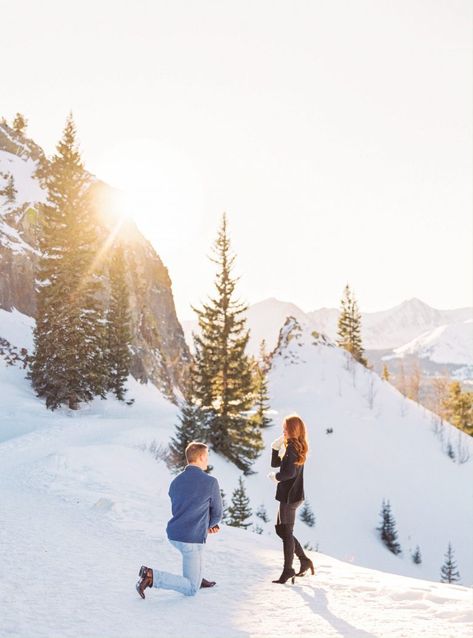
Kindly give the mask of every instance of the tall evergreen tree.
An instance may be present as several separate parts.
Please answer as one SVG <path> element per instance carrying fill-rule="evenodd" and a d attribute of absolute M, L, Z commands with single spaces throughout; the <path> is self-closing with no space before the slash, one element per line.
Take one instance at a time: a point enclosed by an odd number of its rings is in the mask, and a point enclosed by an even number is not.
<path fill-rule="evenodd" d="M 385 363 L 383 366 L 382 377 L 384 380 L 389 381 L 390 379 L 390 375 L 388 367 Z"/>
<path fill-rule="evenodd" d="M 125 273 L 125 256 L 123 246 L 119 243 L 113 250 L 110 268 L 110 299 L 107 317 L 107 365 L 108 387 L 116 396 L 120 400 L 124 400 L 126 391 L 125 384 L 128 377 L 131 358 L 130 350 L 131 338 L 131 318 L 129 308 L 129 296 Z"/>
<path fill-rule="evenodd" d="M 389 550 L 396 555 L 402 552 L 400 545 L 397 541 L 397 532 L 395 528 L 395 521 L 391 511 L 390 501 L 385 501 L 383 500 L 381 516 L 382 516 L 382 521 L 381 526 L 377 528 L 381 535 L 381 539 Z"/>
<path fill-rule="evenodd" d="M 447 551 L 445 555 L 445 561 L 441 569 L 441 582 L 445 583 L 449 583 L 458 582 L 460 579 L 460 574 L 457 567 L 456 562 L 454 558 L 454 553 L 451 544 L 449 542 Z"/>
<path fill-rule="evenodd" d="M 310 527 L 314 527 L 316 523 L 316 518 L 308 502 L 309 501 L 305 501 L 304 505 L 300 513 L 299 517 L 301 521 L 305 523 Z"/>
<path fill-rule="evenodd" d="M 231 273 L 235 258 L 231 251 L 225 213 L 214 247 L 214 257 L 210 259 L 219 266 L 215 282 L 216 294 L 200 309 L 193 308 L 197 314 L 200 328 L 200 335 L 194 335 L 196 370 L 195 394 L 201 409 L 205 415 L 207 438 L 214 450 L 224 455 L 245 473 L 249 473 L 252 464 L 263 449 L 260 427 L 251 416 L 250 411 L 254 404 L 254 391 L 251 362 L 245 352 L 250 332 L 245 328 L 246 320 L 244 316 L 247 306 L 234 299 L 236 282 Z"/>
<path fill-rule="evenodd" d="M 245 521 L 252 516 L 252 511 L 249 505 L 250 501 L 246 493 L 242 477 L 240 477 L 238 487 L 233 492 L 231 504 L 228 509 L 228 525 L 231 526 L 247 529 L 252 523 Z"/>
<path fill-rule="evenodd" d="M 98 394 L 104 396 L 106 389 L 106 374 L 104 358 L 104 307 L 100 300 L 101 282 L 94 258 L 98 251 L 92 209 L 87 195 L 88 177 L 81 160 L 76 141 L 76 129 L 70 115 L 56 153 L 46 169 L 42 166 L 41 180 L 48 191 L 48 202 L 41 206 L 41 230 L 39 241 L 41 254 L 37 276 L 37 320 L 34 334 L 35 346 L 31 375 L 33 386 L 38 396 L 45 398 L 47 407 L 54 409 L 63 403 L 76 410 L 80 401 L 88 401 Z"/>
<path fill-rule="evenodd" d="M 338 337 L 337 342 L 339 346 L 350 352 L 355 359 L 364 366 L 367 366 L 367 361 L 364 356 L 364 351 L 362 346 L 361 331 L 361 313 L 359 312 L 356 300 L 348 284 L 345 287 L 343 296 L 341 302 L 341 308 L 338 323 Z"/>
<path fill-rule="evenodd" d="M 172 465 L 176 471 L 181 471 L 187 464 L 185 453 L 186 446 L 193 441 L 205 442 L 206 433 L 205 422 L 205 416 L 196 401 L 194 392 L 195 384 L 195 371 L 192 365 L 189 371 L 188 380 L 186 390 L 186 397 L 181 409 L 179 416 L 179 422 L 176 426 L 174 435 L 171 440 L 169 447 L 169 457 Z"/>

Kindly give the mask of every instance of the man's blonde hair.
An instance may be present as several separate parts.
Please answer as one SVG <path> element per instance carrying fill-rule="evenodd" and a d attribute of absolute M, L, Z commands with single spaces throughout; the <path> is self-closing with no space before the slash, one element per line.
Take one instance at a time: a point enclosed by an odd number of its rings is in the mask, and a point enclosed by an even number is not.
<path fill-rule="evenodd" d="M 208 449 L 208 446 L 203 443 L 193 441 L 186 446 L 185 452 L 187 463 L 193 463 L 202 455 L 204 451 Z"/>

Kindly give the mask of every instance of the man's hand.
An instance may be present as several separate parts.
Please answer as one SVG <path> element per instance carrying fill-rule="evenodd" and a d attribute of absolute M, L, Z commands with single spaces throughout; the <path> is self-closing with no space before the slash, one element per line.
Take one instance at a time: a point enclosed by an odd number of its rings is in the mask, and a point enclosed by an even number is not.
<path fill-rule="evenodd" d="M 210 534 L 214 534 L 219 532 L 220 528 L 219 529 L 219 525 L 216 525 L 208 529 L 208 531 Z"/>

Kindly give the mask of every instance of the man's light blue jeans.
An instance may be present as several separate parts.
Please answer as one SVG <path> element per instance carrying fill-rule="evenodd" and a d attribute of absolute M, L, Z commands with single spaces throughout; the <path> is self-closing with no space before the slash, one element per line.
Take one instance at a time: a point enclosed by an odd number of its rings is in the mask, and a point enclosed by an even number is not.
<path fill-rule="evenodd" d="M 153 569 L 153 587 L 174 590 L 179 592 L 187 596 L 193 596 L 199 591 L 202 579 L 204 543 L 188 543 L 169 539 L 170 543 L 181 552 L 183 561 L 182 570 L 182 576 L 163 571 Z"/>

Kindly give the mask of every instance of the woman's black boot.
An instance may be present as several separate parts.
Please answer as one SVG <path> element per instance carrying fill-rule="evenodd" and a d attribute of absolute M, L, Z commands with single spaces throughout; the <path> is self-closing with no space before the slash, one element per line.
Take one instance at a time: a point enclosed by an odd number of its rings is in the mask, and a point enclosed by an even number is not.
<path fill-rule="evenodd" d="M 279 579 L 271 581 L 274 583 L 285 584 L 290 578 L 293 585 L 295 582 L 295 578 L 296 574 L 294 569 L 293 568 L 289 569 L 284 568 L 283 571 L 280 576 Z"/>
<path fill-rule="evenodd" d="M 315 573 L 315 569 L 312 561 L 307 557 L 304 558 L 306 559 L 300 559 L 301 564 L 300 571 L 295 575 L 299 577 L 305 576 L 308 571 L 310 570 L 312 575 L 316 574 Z"/>
<path fill-rule="evenodd" d="M 294 545 L 293 529 L 293 525 L 287 524 L 279 524 L 275 526 L 277 535 L 283 540 L 284 560 L 284 568 L 282 573 L 278 579 L 271 582 L 285 584 L 290 578 L 293 585 L 295 581 L 295 571 L 292 566 L 293 562 L 295 543 Z"/>
<path fill-rule="evenodd" d="M 304 576 L 310 570 L 313 576 L 315 573 L 315 569 L 313 563 L 305 554 L 303 549 L 298 540 L 294 536 L 295 549 L 295 553 L 299 559 L 301 566 L 299 571 L 295 576 Z"/>

